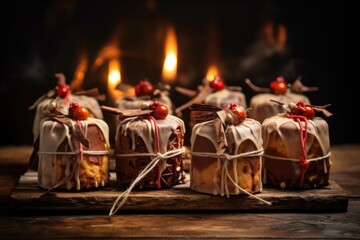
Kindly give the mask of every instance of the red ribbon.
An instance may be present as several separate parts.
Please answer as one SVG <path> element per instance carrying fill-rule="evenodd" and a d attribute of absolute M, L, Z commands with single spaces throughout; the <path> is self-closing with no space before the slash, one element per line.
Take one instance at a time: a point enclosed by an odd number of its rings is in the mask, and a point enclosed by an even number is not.
<path fill-rule="evenodd" d="M 306 145 L 308 125 L 308 121 L 306 117 L 305 116 L 289 114 L 288 112 L 287 117 L 288 117 L 293 119 L 297 121 L 300 127 L 300 138 L 302 151 L 302 155 L 300 158 L 301 173 L 300 184 L 300 189 L 303 185 L 304 181 L 305 170 L 309 167 L 309 161 L 307 160 Z M 305 130 L 303 127 L 301 123 L 303 121 L 305 124 Z"/>

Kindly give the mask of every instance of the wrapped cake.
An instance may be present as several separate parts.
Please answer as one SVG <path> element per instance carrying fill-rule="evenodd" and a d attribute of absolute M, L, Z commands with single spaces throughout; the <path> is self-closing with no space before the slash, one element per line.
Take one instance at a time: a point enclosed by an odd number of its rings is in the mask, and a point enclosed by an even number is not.
<path fill-rule="evenodd" d="M 194 91 L 178 87 L 177 86 L 176 90 L 190 97 L 194 97 L 190 101 L 177 108 L 175 113 L 181 116 L 181 111 L 188 108 L 193 104 L 205 104 L 214 105 L 219 107 L 224 108 L 230 104 L 233 103 L 246 108 L 247 105 L 245 95 L 241 91 L 241 87 L 235 86 L 226 86 L 224 80 L 220 75 L 216 75 L 212 81 L 204 80 L 202 85 L 198 86 L 198 91 Z M 194 124 L 194 120 L 195 116 L 200 115 L 207 112 L 193 110 L 190 114 L 190 127 L 192 128 Z"/>
<path fill-rule="evenodd" d="M 287 113 L 278 114 L 264 120 L 262 124 L 262 130 L 263 144 L 265 152 L 263 158 L 263 180 L 264 184 L 284 188 L 314 188 L 326 185 L 328 184 L 331 163 L 330 158 L 330 146 L 328 125 L 325 120 L 319 117 L 314 117 L 315 113 L 314 109 L 321 111 L 328 117 L 332 114 L 325 110 L 325 106 L 312 106 L 305 104 L 303 101 L 288 104 L 276 103 L 285 109 Z"/>
<path fill-rule="evenodd" d="M 246 194 L 251 195 L 262 191 L 262 181 L 261 177 L 262 165 L 261 157 L 263 153 L 261 133 L 261 126 L 259 122 L 246 117 L 246 110 L 242 107 L 235 104 L 231 104 L 223 110 L 221 109 L 214 110 L 214 106 L 206 105 L 193 105 L 190 109 L 200 109 L 213 111 L 209 114 L 196 117 L 196 123 L 192 129 L 191 142 L 191 151 L 190 186 L 192 190 L 203 193 L 218 195 L 233 195 Z"/>
<path fill-rule="evenodd" d="M 65 77 L 62 73 L 58 73 L 54 75 L 58 79 L 58 83 L 55 88 L 50 90 L 39 98 L 37 100 L 33 105 L 29 107 L 29 110 L 36 109 L 35 117 L 33 124 L 33 130 L 34 142 L 39 134 L 40 123 L 44 116 L 43 112 L 49 108 L 54 108 L 54 104 L 61 104 L 65 106 L 65 107 L 69 107 L 70 102 L 75 102 L 86 108 L 87 108 L 90 117 L 101 119 L 103 119 L 103 116 L 98 100 L 104 100 L 104 95 L 100 95 L 97 89 L 93 89 L 81 91 L 71 91 L 70 86 L 65 83 Z"/>
<path fill-rule="evenodd" d="M 262 123 L 266 118 L 282 112 L 284 111 L 281 106 L 269 100 L 275 100 L 280 102 L 287 103 L 302 101 L 306 103 L 306 104 L 310 104 L 310 101 L 308 97 L 302 94 L 304 92 L 311 91 L 315 91 L 319 88 L 315 87 L 308 87 L 304 86 L 301 82 L 301 78 L 296 79 L 289 89 L 287 85 L 284 78 L 280 76 L 270 83 L 270 88 L 262 88 L 258 87 L 251 83 L 250 79 L 246 79 L 246 83 L 256 92 L 261 92 L 251 98 L 250 102 L 250 106 L 251 110 L 248 116 Z"/>
<path fill-rule="evenodd" d="M 155 86 L 147 80 L 141 80 L 134 88 L 135 92 L 135 96 L 128 93 L 132 91 L 127 90 L 132 86 L 128 86 L 122 83 L 119 84 L 118 89 L 123 91 L 124 94 L 125 95 L 116 100 L 119 109 L 139 109 L 142 103 L 145 102 L 150 103 L 154 101 L 157 101 L 162 104 L 167 106 L 169 110 L 169 114 L 173 114 L 173 104 L 169 97 L 170 86 L 165 84 L 160 83 Z"/>
<path fill-rule="evenodd" d="M 110 213 L 110 215 L 114 214 L 125 202 L 130 193 L 133 188 L 140 189 L 158 189 L 167 188 L 184 182 L 185 178 L 185 174 L 183 168 L 183 161 L 185 149 L 183 145 L 185 131 L 184 122 L 178 117 L 168 114 L 168 110 L 167 106 L 155 101 L 150 104 L 145 102 L 141 105 L 141 109 L 124 110 L 102 106 L 103 110 L 119 114 L 119 121 L 117 125 L 114 154 L 116 161 L 116 173 L 118 186 L 123 187 L 127 187 L 127 190 L 116 200 Z M 119 200 L 124 197 L 120 203 Z"/>
<path fill-rule="evenodd" d="M 109 161 L 109 152 L 110 148 L 109 141 L 109 132 L 108 125 L 102 120 L 89 117 L 88 109 L 74 102 L 70 103 L 69 108 L 67 108 L 59 102 L 52 108 L 44 112 L 45 117 L 40 124 L 39 138 L 35 147 L 33 155 L 38 154 L 38 182 L 40 187 L 48 190 L 57 189 L 78 190 L 101 187 L 107 185 L 109 181 L 109 173 L 108 169 Z"/>

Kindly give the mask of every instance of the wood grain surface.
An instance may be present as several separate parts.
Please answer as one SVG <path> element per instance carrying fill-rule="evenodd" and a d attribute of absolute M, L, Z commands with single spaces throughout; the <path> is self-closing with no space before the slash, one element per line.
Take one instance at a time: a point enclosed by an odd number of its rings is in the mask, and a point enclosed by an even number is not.
<path fill-rule="evenodd" d="M 270 206 L 246 195 L 228 196 L 217 196 L 195 192 L 189 188 L 189 174 L 186 183 L 178 185 L 170 189 L 141 191 L 133 191 L 130 196 L 127 202 L 122 209 L 124 210 L 147 211 L 219 211 L 223 210 L 228 211 L 302 211 L 307 210 L 316 211 L 318 210 L 331 212 L 336 211 L 347 211 L 348 199 L 346 192 L 337 184 L 332 180 L 328 186 L 317 189 L 297 190 L 264 187 L 264 191 L 255 195 L 272 203 Z M 18 210 L 31 210 L 52 211 L 56 210 L 77 211 L 82 210 L 86 211 L 99 210 L 108 211 L 111 207 L 117 197 L 121 194 L 124 189 L 120 189 L 116 187 L 115 173 L 111 174 L 111 182 L 109 187 L 95 189 L 88 191 L 73 191 L 59 190 L 46 193 L 46 191 L 38 187 L 37 180 L 37 173 L 33 171 L 27 171 L 20 179 L 19 183 L 12 192 L 9 204 L 10 207 Z"/>
<path fill-rule="evenodd" d="M 111 204 L 105 202 L 99 211 L 90 211 L 86 194 L 94 195 L 93 191 L 84 192 L 85 197 L 76 199 L 71 204 L 67 197 L 63 199 L 69 208 L 63 211 L 63 203 L 55 204 L 56 209 L 48 210 L 46 203 L 54 207 L 52 200 L 61 196 L 63 192 L 57 192 L 45 197 L 44 202 L 38 203 L 37 194 L 42 191 L 34 190 L 35 184 L 27 189 L 15 189 L 21 186 L 19 179 L 27 170 L 28 157 L 31 152 L 31 146 L 12 146 L 0 147 L 0 239 L 172 239 L 290 239 L 294 238 L 305 239 L 360 239 L 360 144 L 346 144 L 331 147 L 331 158 L 332 162 L 329 187 L 340 201 L 341 209 L 345 206 L 343 196 L 348 202 L 347 211 L 319 210 L 309 208 L 304 210 L 298 209 L 272 211 L 258 210 L 245 211 L 240 209 L 240 205 L 251 198 L 241 196 L 226 198 L 200 194 L 195 195 L 201 196 L 203 208 L 215 207 L 219 210 L 196 210 L 156 211 L 144 210 L 139 211 L 133 210 L 146 200 L 146 193 L 140 193 L 133 192 L 128 203 L 116 215 L 109 217 L 108 212 Z M 112 186 L 102 190 L 108 194 L 110 202 L 122 191 Z M 216 200 L 218 205 L 225 200 L 228 206 L 231 201 L 236 201 L 234 209 L 225 210 L 213 203 L 207 203 Z M 181 189 L 170 189 L 169 198 L 176 199 L 176 192 L 181 191 L 182 196 L 190 189 Z M 188 206 L 190 200 L 194 200 L 194 192 L 191 198 L 184 197 L 181 201 L 174 201 L 179 206 Z M 309 191 L 308 198 L 318 201 L 323 199 L 316 199 L 324 193 L 318 193 L 311 195 Z M 146 203 L 144 207 L 156 206 L 158 200 L 152 196 L 151 203 Z M 82 210 L 74 211 L 72 206 L 80 204 L 88 206 Z M 93 196 L 92 202 L 98 204 L 97 198 Z M 20 192 L 29 190 L 29 195 Z M 97 209 L 98 205 L 94 204 L 92 209 Z M 329 189 L 323 189 L 330 194 L 327 198 L 331 195 Z M 273 206 L 277 206 L 275 197 Z M 28 205 L 32 201 L 35 206 Z M 41 210 L 44 203 L 45 211 Z M 264 188 L 264 195 L 268 189 Z M 140 202 L 134 201 L 138 197 Z M 251 200 L 254 205 L 257 201 Z M 337 205 L 333 201 L 332 206 Z M 287 205 L 279 205 L 280 208 Z M 335 190 L 339 186 L 340 190 Z"/>

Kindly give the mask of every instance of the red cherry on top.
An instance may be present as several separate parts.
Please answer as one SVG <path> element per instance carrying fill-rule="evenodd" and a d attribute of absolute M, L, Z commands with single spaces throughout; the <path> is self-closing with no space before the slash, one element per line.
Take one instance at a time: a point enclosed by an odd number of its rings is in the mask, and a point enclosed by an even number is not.
<path fill-rule="evenodd" d="M 73 113 L 73 116 L 74 120 L 87 120 L 89 115 L 88 109 L 84 107 L 80 106 L 76 107 Z"/>
<path fill-rule="evenodd" d="M 314 118 L 315 114 L 315 110 L 311 107 L 310 106 L 306 106 L 305 108 L 305 112 L 302 114 L 308 119 L 310 119 Z"/>
<path fill-rule="evenodd" d="M 70 92 L 70 88 L 67 84 L 63 83 L 59 83 L 58 86 L 57 91 L 57 95 L 62 98 L 65 98 L 68 94 Z"/>
<path fill-rule="evenodd" d="M 274 93 L 274 94 L 279 95 L 285 94 L 287 90 L 287 85 L 285 81 L 284 77 L 280 76 L 281 77 L 277 77 L 276 80 L 275 80 L 270 83 L 270 87 Z"/>
<path fill-rule="evenodd" d="M 165 105 L 161 104 L 157 104 L 154 108 L 153 110 L 153 114 L 152 114 L 155 119 L 165 119 L 167 116 L 169 112 L 168 107 Z"/>
<path fill-rule="evenodd" d="M 245 108 L 236 104 L 230 104 L 229 108 L 232 113 L 233 118 L 234 122 L 234 125 L 237 125 L 244 121 L 246 119 L 247 115 Z"/>
<path fill-rule="evenodd" d="M 306 105 L 303 101 L 299 101 L 296 105 L 296 107 L 295 114 L 304 116 L 308 119 L 312 119 L 315 115 L 315 109 L 314 111 L 313 107 Z"/>
<path fill-rule="evenodd" d="M 152 95 L 154 91 L 154 87 L 153 86 L 149 81 L 145 80 L 141 81 L 135 86 L 135 93 L 137 97 L 141 96 Z"/>
<path fill-rule="evenodd" d="M 210 82 L 210 87 L 218 91 L 224 89 L 225 87 L 225 83 L 223 79 L 218 75 L 217 74 L 214 78 L 214 80 Z"/>

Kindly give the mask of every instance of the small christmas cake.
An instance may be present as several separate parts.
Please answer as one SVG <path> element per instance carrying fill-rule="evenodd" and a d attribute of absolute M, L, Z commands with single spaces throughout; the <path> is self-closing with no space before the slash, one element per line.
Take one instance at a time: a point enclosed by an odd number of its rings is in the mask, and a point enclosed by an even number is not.
<path fill-rule="evenodd" d="M 261 157 L 263 153 L 261 133 L 261 126 L 259 122 L 246 117 L 246 110 L 241 106 L 235 104 L 231 104 L 223 110 L 219 109 L 209 114 L 196 117 L 196 123 L 192 129 L 191 142 L 191 151 L 190 186 L 194 191 L 217 195 L 226 195 L 251 194 L 261 192 L 262 188 L 261 172 L 262 168 Z M 192 105 L 190 109 L 207 109 L 213 111 L 214 106 L 204 105 Z"/>
<path fill-rule="evenodd" d="M 38 181 L 41 188 L 48 189 L 58 189 L 77 190 L 101 187 L 108 184 L 109 178 L 108 163 L 109 165 L 109 132 L 108 125 L 102 120 L 89 117 L 88 109 L 73 102 L 69 104 L 69 108 L 67 108 L 58 101 L 54 108 L 44 111 L 44 117 L 40 124 L 40 128 L 38 140 L 35 145 L 33 156 L 38 155 Z"/>
<path fill-rule="evenodd" d="M 274 102 L 284 108 L 287 112 L 275 115 L 264 120 L 262 124 L 262 130 L 263 144 L 265 152 L 263 158 L 263 180 L 264 184 L 285 188 L 314 188 L 326 185 L 328 184 L 331 163 L 329 158 L 330 154 L 329 130 L 326 121 L 319 117 L 314 117 L 315 113 L 314 109 L 321 111 L 328 116 L 332 114 L 325 110 L 325 106 L 312 106 L 305 104 L 302 100 L 301 102 L 286 104 Z"/>
<path fill-rule="evenodd" d="M 117 114 L 119 118 L 116 131 L 114 155 L 116 160 L 116 170 L 117 182 L 120 187 L 127 187 L 127 190 L 121 194 L 115 202 L 110 212 L 110 215 L 114 214 L 126 201 L 132 189 L 161 189 L 170 187 L 184 182 L 185 178 L 185 173 L 183 169 L 183 162 L 185 150 L 184 146 L 184 137 L 185 131 L 184 122 L 178 117 L 168 114 L 169 111 L 166 105 L 162 105 L 157 101 L 150 103 L 145 102 L 141 105 L 141 109 L 131 109 L 127 110 L 114 108 L 104 106 L 101 108 L 105 111 Z"/>

